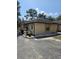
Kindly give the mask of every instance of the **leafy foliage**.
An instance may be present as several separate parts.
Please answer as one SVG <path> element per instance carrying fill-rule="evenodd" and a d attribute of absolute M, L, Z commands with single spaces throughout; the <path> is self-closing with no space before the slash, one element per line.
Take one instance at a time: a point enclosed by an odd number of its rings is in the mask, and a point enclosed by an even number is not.
<path fill-rule="evenodd" d="M 60 20 L 61 20 L 61 15 L 60 15 L 55 19 Z"/>
<path fill-rule="evenodd" d="M 35 17 L 37 17 L 37 11 L 34 9 L 30 9 L 25 12 L 28 14 L 24 17 L 27 17 L 25 18 L 32 17 L 32 19 Z"/>
<path fill-rule="evenodd" d="M 17 16 L 20 16 L 20 4 L 18 0 L 17 3 Z"/>
<path fill-rule="evenodd" d="M 41 14 L 40 12 L 38 15 L 38 18 L 46 19 L 46 15 L 43 13 Z"/>
<path fill-rule="evenodd" d="M 18 0 L 17 3 L 17 27 L 20 27 L 21 25 L 21 19 L 19 18 L 20 14 L 20 4 Z"/>
<path fill-rule="evenodd" d="M 56 19 L 52 17 L 53 16 L 48 16 L 48 20 L 54 21 Z"/>

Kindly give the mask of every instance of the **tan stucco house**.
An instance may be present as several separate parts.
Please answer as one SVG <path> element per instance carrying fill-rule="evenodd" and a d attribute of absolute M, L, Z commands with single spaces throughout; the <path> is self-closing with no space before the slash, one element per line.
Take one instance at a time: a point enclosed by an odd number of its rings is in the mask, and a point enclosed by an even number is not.
<path fill-rule="evenodd" d="M 60 27 L 61 28 L 60 22 L 59 24 L 57 21 L 52 21 L 44 19 L 36 19 L 34 20 L 26 21 L 24 24 L 24 29 L 25 27 L 27 31 L 32 31 L 30 32 L 34 35 L 44 33 L 50 33 L 54 32 L 61 31 Z"/>

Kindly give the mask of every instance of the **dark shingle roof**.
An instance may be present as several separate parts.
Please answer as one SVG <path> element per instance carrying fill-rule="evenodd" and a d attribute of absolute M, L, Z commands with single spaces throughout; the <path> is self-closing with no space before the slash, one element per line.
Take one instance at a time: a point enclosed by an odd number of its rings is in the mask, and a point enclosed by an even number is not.
<path fill-rule="evenodd" d="M 54 23 L 61 24 L 61 22 L 59 21 L 53 21 L 46 19 L 37 19 L 33 20 L 25 21 L 25 24 L 32 23 Z"/>

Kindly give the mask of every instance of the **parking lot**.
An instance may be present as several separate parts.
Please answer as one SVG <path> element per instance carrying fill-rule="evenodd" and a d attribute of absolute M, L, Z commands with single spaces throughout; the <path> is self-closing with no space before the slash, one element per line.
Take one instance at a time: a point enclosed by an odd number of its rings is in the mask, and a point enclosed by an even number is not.
<path fill-rule="evenodd" d="M 56 39 L 52 37 L 42 38 L 39 39 L 35 38 L 26 38 L 22 36 L 19 36 L 17 39 L 17 59 L 61 59 L 61 41 Z"/>

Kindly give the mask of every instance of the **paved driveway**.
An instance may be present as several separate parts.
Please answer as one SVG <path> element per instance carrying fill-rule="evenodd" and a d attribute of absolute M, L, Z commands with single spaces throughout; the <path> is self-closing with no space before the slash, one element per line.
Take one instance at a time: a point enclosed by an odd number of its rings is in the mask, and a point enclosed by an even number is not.
<path fill-rule="evenodd" d="M 56 40 L 57 41 L 53 40 L 55 38 L 45 38 L 41 39 L 43 38 L 39 39 L 34 39 L 36 38 L 30 39 L 24 38 L 23 36 L 19 36 L 17 40 L 17 59 L 61 59 L 61 42 Z"/>

